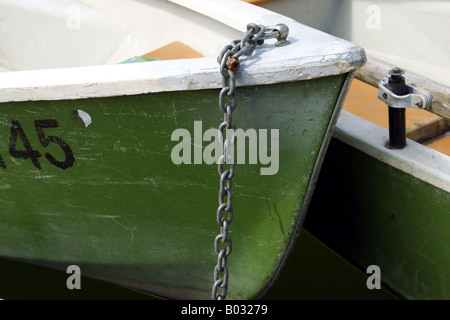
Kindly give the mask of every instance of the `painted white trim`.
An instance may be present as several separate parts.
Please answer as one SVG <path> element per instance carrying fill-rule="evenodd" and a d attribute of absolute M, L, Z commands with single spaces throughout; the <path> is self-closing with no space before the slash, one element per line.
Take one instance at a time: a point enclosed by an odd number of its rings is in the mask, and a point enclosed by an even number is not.
<path fill-rule="evenodd" d="M 343 109 L 337 122 L 333 137 L 389 165 L 445 191 L 450 193 L 450 157 L 437 151 L 427 147 L 407 138 L 407 146 L 402 149 L 390 149 L 385 146 L 389 139 L 389 134 L 388 130 L 350 113 Z"/>
<path fill-rule="evenodd" d="M 210 89 L 220 87 L 220 75 L 215 55 L 203 58 L 183 60 L 174 60 L 142 63 L 27 71 L 7 72 L 0 73 L 0 102 L 17 101 L 74 99 L 126 95 L 166 91 Z M 291 44 L 284 47 L 273 47 L 274 39 L 269 40 L 248 60 L 242 56 L 241 61 L 242 67 L 237 77 L 237 86 L 264 84 L 302 80 L 341 74 L 355 70 L 365 63 L 365 51 L 351 43 L 303 25 L 291 19 L 259 7 L 237 0 L 220 1 L 216 0 L 173 0 L 172 2 L 208 16 L 230 27 L 244 31 L 248 22 L 269 25 L 284 23 L 290 27 L 289 39 Z"/>

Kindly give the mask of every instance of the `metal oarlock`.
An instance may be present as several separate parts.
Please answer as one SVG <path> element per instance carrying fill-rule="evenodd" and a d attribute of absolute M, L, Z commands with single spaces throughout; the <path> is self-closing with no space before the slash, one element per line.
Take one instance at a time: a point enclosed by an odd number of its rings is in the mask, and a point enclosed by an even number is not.
<path fill-rule="evenodd" d="M 429 109 L 431 105 L 431 95 L 428 93 L 415 87 L 414 85 L 405 83 L 405 78 L 403 77 L 404 71 L 397 67 L 389 70 L 390 77 L 386 80 L 380 81 L 377 97 L 388 105 L 389 117 L 389 143 L 392 148 L 399 149 L 406 147 L 406 133 L 405 112 L 405 108 L 410 108 Z"/>

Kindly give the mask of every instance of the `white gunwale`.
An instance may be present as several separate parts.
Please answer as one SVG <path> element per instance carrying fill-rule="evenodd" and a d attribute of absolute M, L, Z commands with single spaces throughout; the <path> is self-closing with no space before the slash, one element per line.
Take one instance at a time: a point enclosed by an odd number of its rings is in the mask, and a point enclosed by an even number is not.
<path fill-rule="evenodd" d="M 389 139 L 389 134 L 388 130 L 350 113 L 344 110 L 342 110 L 336 125 L 333 137 L 353 147 L 370 156 L 425 182 L 450 193 L 450 157 L 444 154 L 423 145 L 407 138 L 407 146 L 402 149 L 391 149 L 385 146 Z"/>
<path fill-rule="evenodd" d="M 139 94 L 168 91 L 211 89 L 221 87 L 221 76 L 218 70 L 217 56 L 209 56 L 202 58 L 147 62 L 132 64 L 121 64 L 23 71 L 0 72 L 0 102 L 77 99 Z M 241 58 L 242 66 L 237 77 L 237 86 L 257 85 L 304 80 L 341 74 L 351 72 L 362 66 L 366 61 L 365 53 L 363 49 L 351 43 L 306 26 L 286 17 L 256 6 L 237 0 L 226 1 L 212 0 L 173 0 L 172 3 L 198 12 L 244 33 L 248 22 L 266 25 L 273 25 L 284 22 L 290 29 L 289 35 L 290 45 L 283 47 L 273 47 L 274 39 L 267 40 L 262 49 L 270 47 L 270 50 L 258 50 L 247 64 L 245 58 Z"/>

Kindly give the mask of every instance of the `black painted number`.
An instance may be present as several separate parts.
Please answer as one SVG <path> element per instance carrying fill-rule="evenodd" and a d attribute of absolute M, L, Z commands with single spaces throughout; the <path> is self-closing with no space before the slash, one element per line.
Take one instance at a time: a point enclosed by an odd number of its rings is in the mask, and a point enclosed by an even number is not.
<path fill-rule="evenodd" d="M 59 123 L 54 119 L 47 119 L 43 120 L 35 120 L 34 124 L 40 144 L 44 147 L 48 147 L 50 143 L 55 143 L 61 147 L 65 155 L 64 161 L 59 161 L 53 157 L 50 153 L 45 153 L 45 156 L 50 163 L 64 170 L 73 166 L 75 159 L 72 151 L 68 144 L 62 139 L 56 136 L 47 136 L 44 131 L 44 129 L 57 128 Z M 13 119 L 11 123 L 11 131 L 9 148 L 9 152 L 12 157 L 17 158 L 30 159 L 36 168 L 41 169 L 41 165 L 39 161 L 41 154 L 39 151 L 33 149 L 19 121 Z M 18 139 L 20 139 L 24 148 L 19 149 L 19 151 L 17 146 Z M 0 167 L 6 168 L 6 165 L 0 155 Z"/>
<path fill-rule="evenodd" d="M 64 161 L 59 161 L 54 158 L 51 154 L 47 153 L 45 155 L 49 162 L 54 165 L 64 170 L 68 168 L 73 166 L 74 160 L 74 156 L 72 150 L 66 142 L 60 138 L 56 136 L 46 136 L 43 130 L 45 128 L 57 128 L 59 123 L 54 119 L 48 119 L 44 120 L 35 120 L 34 123 L 39 140 L 42 146 L 46 147 L 52 142 L 57 144 L 61 147 L 64 152 L 66 157 Z"/>
<path fill-rule="evenodd" d="M 39 169 L 41 169 L 41 166 L 38 160 L 41 156 L 40 152 L 33 149 L 32 148 L 28 139 L 21 125 L 17 120 L 13 119 L 11 125 L 11 131 L 9 148 L 9 152 L 12 157 L 17 158 L 21 158 L 26 159 L 30 158 L 33 164 Z M 18 137 L 21 140 L 25 150 L 17 150 L 17 141 Z"/>

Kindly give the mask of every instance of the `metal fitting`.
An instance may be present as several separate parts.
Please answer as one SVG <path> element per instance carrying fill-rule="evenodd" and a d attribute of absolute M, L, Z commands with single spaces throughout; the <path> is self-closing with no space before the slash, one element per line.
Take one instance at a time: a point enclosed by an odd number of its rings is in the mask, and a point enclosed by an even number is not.
<path fill-rule="evenodd" d="M 387 72 L 393 77 L 400 77 L 404 74 L 404 70 L 403 70 L 398 67 L 396 67 L 392 69 Z"/>
<path fill-rule="evenodd" d="M 264 37 L 266 39 L 272 38 L 276 38 L 278 40 L 277 41 L 274 46 L 279 46 L 277 47 L 284 46 L 290 44 L 290 41 L 286 40 L 289 33 L 289 29 L 287 25 L 283 24 L 278 24 L 274 26 L 269 26 L 266 28 L 268 31 Z"/>
<path fill-rule="evenodd" d="M 389 69 L 390 79 L 380 81 L 379 85 L 379 89 L 377 97 L 393 108 L 417 108 L 426 110 L 430 108 L 431 104 L 431 96 L 429 93 L 417 88 L 413 84 L 403 83 L 402 84 L 406 94 L 395 94 L 393 88 L 392 81 L 397 81 L 404 80 L 402 76 L 405 72 L 401 69 L 397 67 L 390 70 Z"/>
<path fill-rule="evenodd" d="M 226 66 L 229 70 L 234 71 L 238 69 L 240 65 L 239 61 L 237 59 L 230 57 L 226 62 Z"/>
<path fill-rule="evenodd" d="M 389 125 L 389 143 L 392 148 L 401 149 L 406 146 L 405 108 L 413 108 L 428 109 L 431 105 L 431 94 L 417 88 L 411 84 L 407 84 L 403 76 L 404 72 L 401 68 L 396 67 L 388 71 L 390 75 L 388 79 L 384 79 L 380 81 L 377 97 L 388 105 Z"/>
<path fill-rule="evenodd" d="M 274 28 L 273 30 L 279 32 L 279 36 L 277 37 L 277 41 L 275 44 L 275 46 L 284 46 L 290 44 L 290 41 L 287 40 L 287 36 L 289 35 L 289 29 L 287 25 L 283 24 L 277 24 Z"/>

